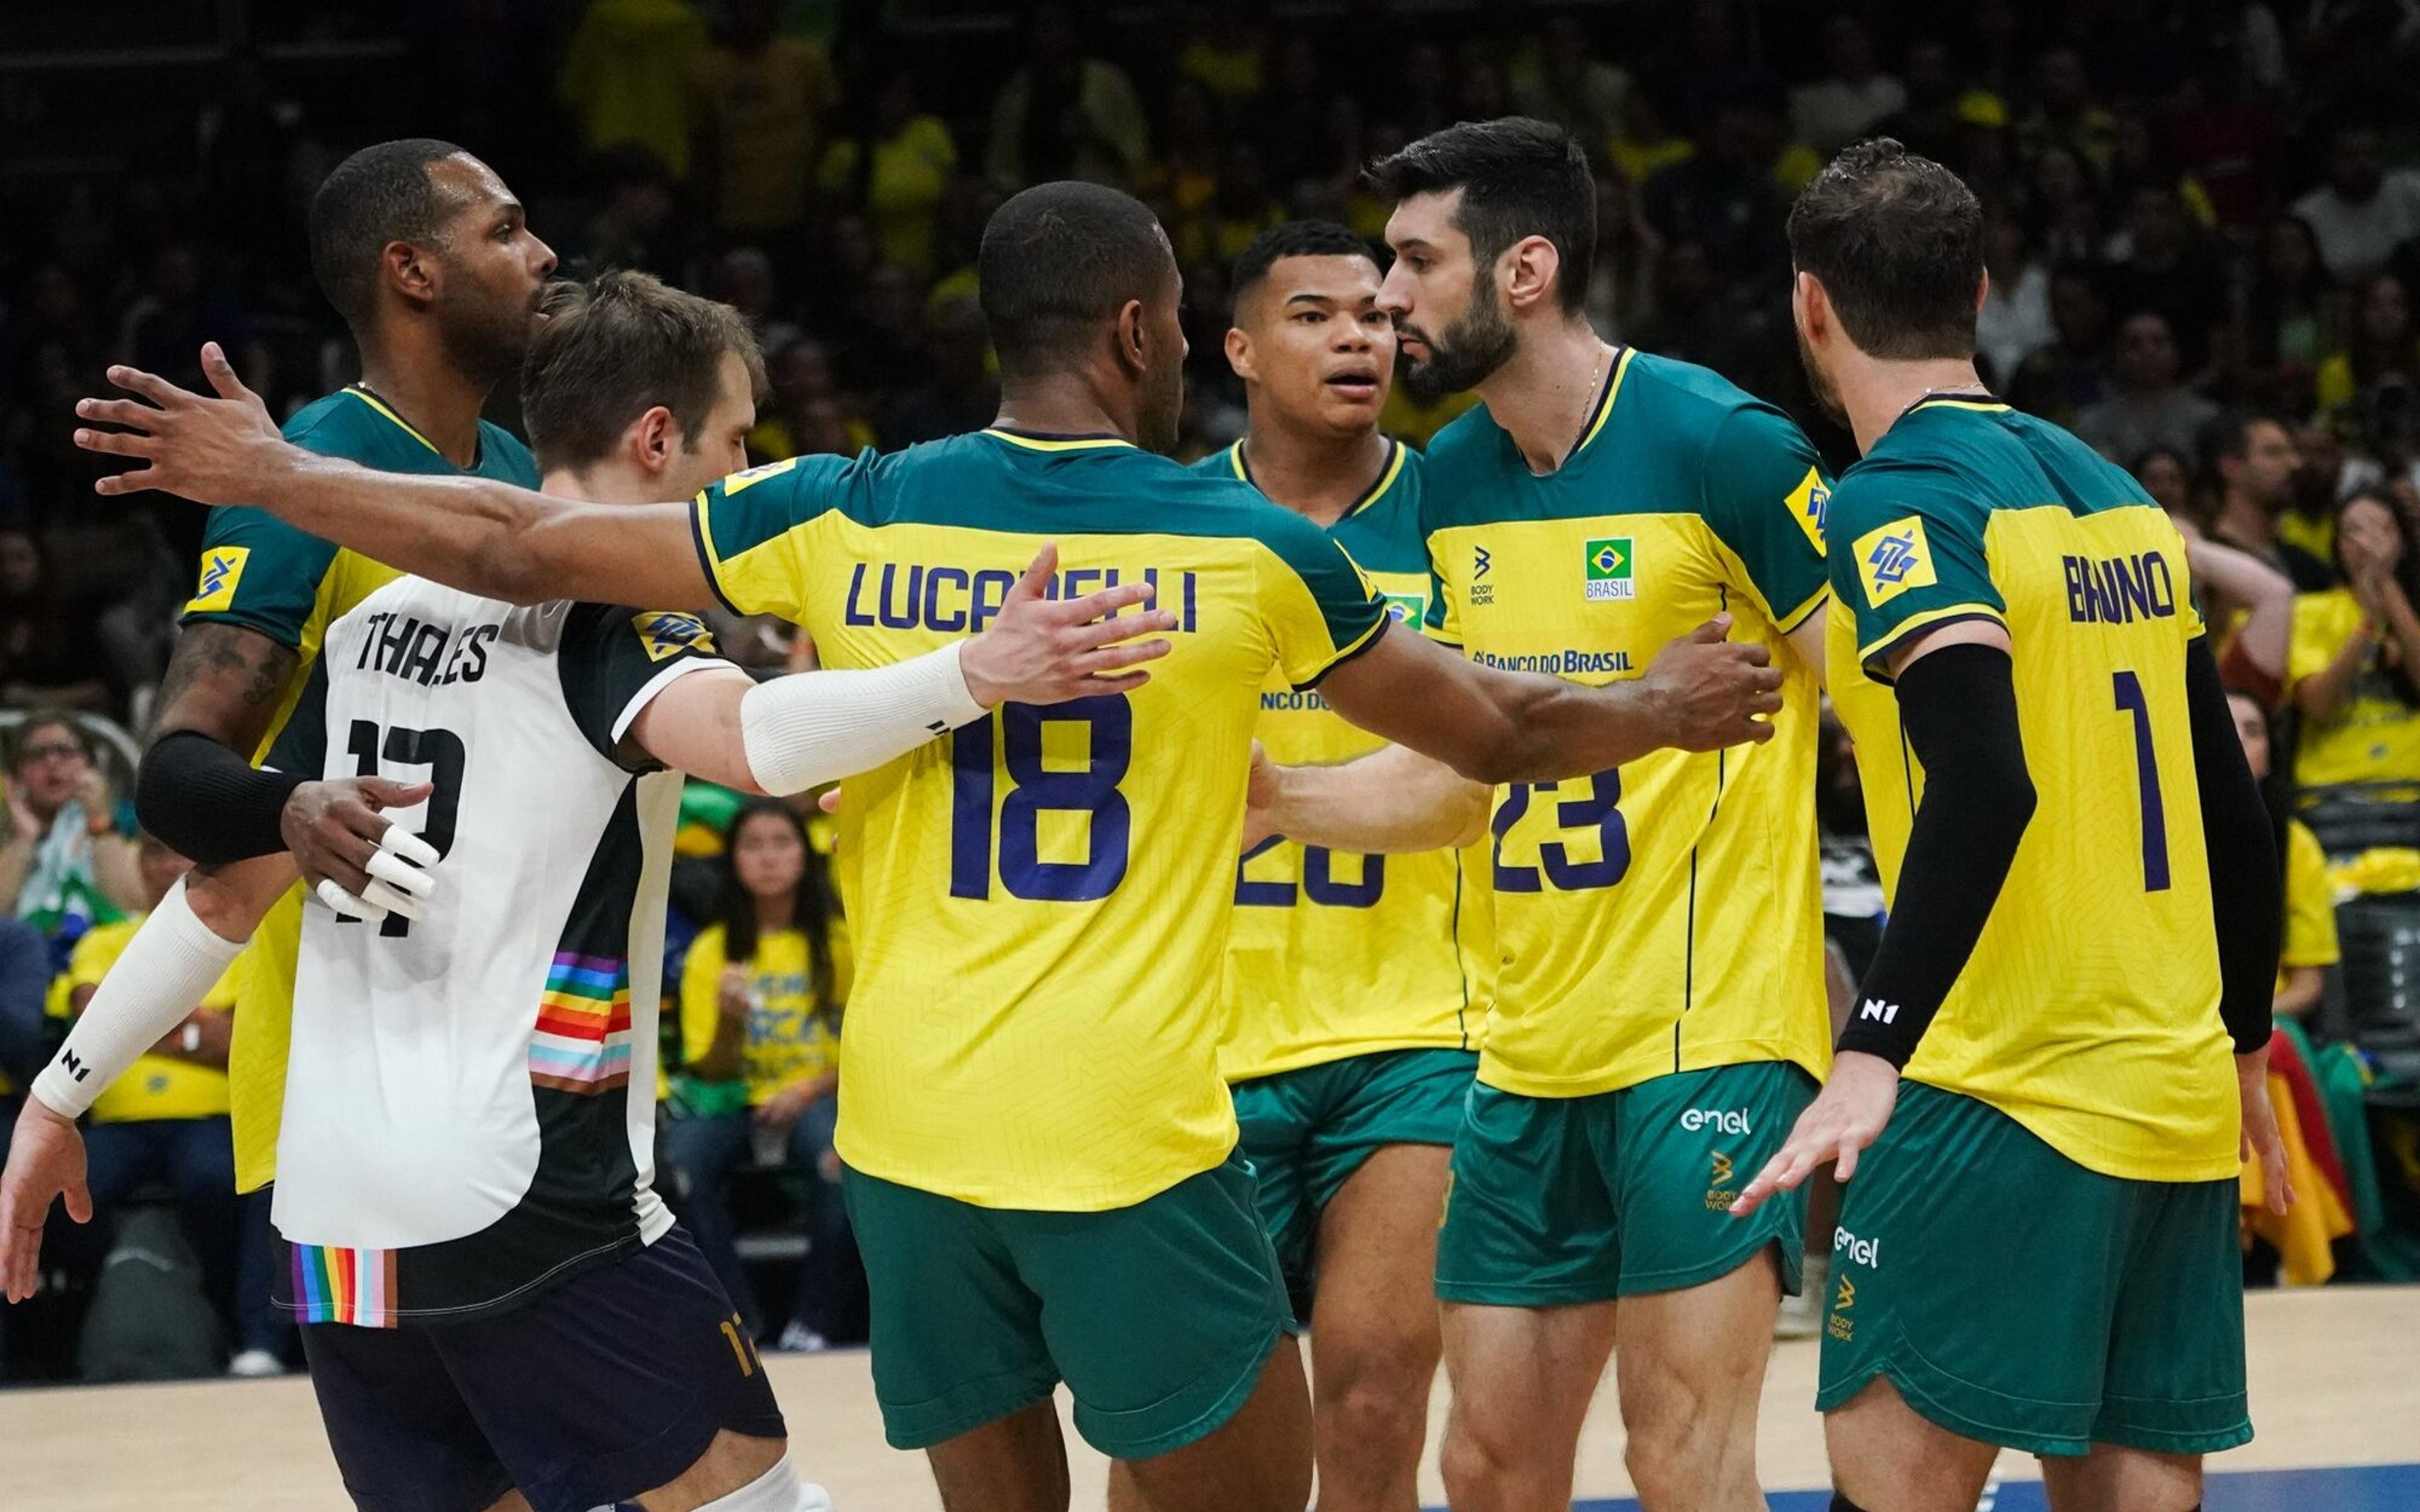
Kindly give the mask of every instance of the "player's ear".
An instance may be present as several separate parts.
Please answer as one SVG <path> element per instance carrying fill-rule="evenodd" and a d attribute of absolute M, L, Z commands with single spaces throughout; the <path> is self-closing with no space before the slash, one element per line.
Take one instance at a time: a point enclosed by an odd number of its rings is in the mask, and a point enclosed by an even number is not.
<path fill-rule="evenodd" d="M 668 408 L 659 405 L 648 409 L 633 423 L 626 433 L 626 440 L 631 457 L 646 473 L 653 475 L 665 470 L 681 448 L 681 436 L 678 421 Z"/>
<path fill-rule="evenodd" d="M 1257 378 L 1250 338 L 1240 327 L 1231 327 L 1225 334 L 1223 347 L 1232 369 L 1238 378 L 1249 381 Z"/>
<path fill-rule="evenodd" d="M 1529 236 L 1517 242 L 1503 255 L 1497 272 L 1509 304 L 1515 312 L 1543 304 L 1552 298 L 1553 285 L 1559 270 L 1559 254 L 1551 241 L 1542 236 Z"/>
<path fill-rule="evenodd" d="M 441 276 L 435 258 L 426 255 L 422 249 L 410 242 L 398 239 L 387 242 L 380 251 L 380 273 L 383 280 L 408 301 L 418 307 L 434 303 L 440 293 Z"/>
<path fill-rule="evenodd" d="M 1793 317 L 1799 329 L 1810 343 L 1818 340 L 1828 332 L 1832 317 L 1827 297 L 1821 284 L 1808 272 L 1798 270 L 1793 272 L 1792 295 Z"/>
<path fill-rule="evenodd" d="M 1116 354 L 1122 365 L 1134 372 L 1140 372 L 1150 364 L 1149 342 L 1145 307 L 1141 301 L 1130 300 L 1122 306 L 1116 316 Z"/>
<path fill-rule="evenodd" d="M 1991 277 L 1987 267 L 1979 279 L 1975 297 L 1976 309 L 1979 315 L 1987 300 L 1991 285 Z"/>

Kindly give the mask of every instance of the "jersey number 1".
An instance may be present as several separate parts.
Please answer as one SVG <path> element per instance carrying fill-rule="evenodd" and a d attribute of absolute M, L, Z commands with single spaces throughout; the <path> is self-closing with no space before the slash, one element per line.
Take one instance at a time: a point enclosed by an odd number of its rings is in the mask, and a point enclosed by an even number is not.
<path fill-rule="evenodd" d="M 958 898 L 989 899 L 993 871 L 996 748 L 1003 757 L 1010 788 L 997 805 L 998 876 L 1010 896 L 1030 901 L 1094 902 L 1106 898 L 1122 883 L 1127 870 L 1132 810 L 1118 785 L 1129 770 L 1132 748 L 1132 707 L 1125 695 L 1104 695 L 1047 706 L 1003 703 L 994 716 L 961 727 L 951 735 L 954 784 L 952 800 L 951 895 Z M 1085 856 L 1082 861 L 1046 861 L 1041 858 L 1043 814 L 1052 812 L 1083 815 Z M 1090 746 L 1082 767 L 1053 767 L 1046 764 L 1045 730 L 1053 723 L 1083 725 Z"/>
<path fill-rule="evenodd" d="M 2171 886 L 2164 807 L 2147 696 L 2135 672 L 2122 670 L 2112 673 L 2117 710 L 2132 714 L 2136 755 L 2142 830 L 2143 869 L 2146 891 L 2164 891 Z"/>
<path fill-rule="evenodd" d="M 355 758 L 357 777 L 379 777 L 380 760 L 399 765 L 427 766 L 434 792 L 427 801 L 427 822 L 419 836 L 443 857 L 455 836 L 458 798 L 467 759 L 461 737 L 444 729 L 389 728 L 382 733 L 372 720 L 351 720 L 348 736 L 348 751 Z M 381 937 L 408 936 L 411 920 L 391 913 L 380 925 Z"/>

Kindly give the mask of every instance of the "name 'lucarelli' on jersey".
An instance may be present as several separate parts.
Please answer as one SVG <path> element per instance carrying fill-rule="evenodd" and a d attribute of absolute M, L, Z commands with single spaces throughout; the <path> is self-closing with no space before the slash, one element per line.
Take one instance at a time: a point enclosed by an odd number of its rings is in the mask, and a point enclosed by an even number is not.
<path fill-rule="evenodd" d="M 375 670 L 427 687 L 478 682 L 486 672 L 489 646 L 498 639 L 502 625 L 493 623 L 452 628 L 396 611 L 380 611 L 365 617 L 355 670 Z"/>
<path fill-rule="evenodd" d="M 2141 619 L 2170 618 L 2178 611 L 2172 571 L 2165 557 L 2157 550 L 2098 561 L 2070 554 L 2062 557 L 2071 621 L 2085 624 L 2130 624 Z"/>
<path fill-rule="evenodd" d="M 1005 569 L 884 563 L 877 567 L 861 562 L 852 568 L 843 621 L 847 625 L 977 633 L 998 613 L 1018 574 Z M 1163 574 L 1154 566 L 1123 578 L 1119 567 L 1067 569 L 1055 577 L 1047 597 L 1080 596 L 1135 579 L 1161 586 Z M 1154 605 L 1179 614 L 1178 634 L 1198 630 L 1198 574 L 1189 570 L 1167 575 L 1176 591 L 1159 593 Z"/>

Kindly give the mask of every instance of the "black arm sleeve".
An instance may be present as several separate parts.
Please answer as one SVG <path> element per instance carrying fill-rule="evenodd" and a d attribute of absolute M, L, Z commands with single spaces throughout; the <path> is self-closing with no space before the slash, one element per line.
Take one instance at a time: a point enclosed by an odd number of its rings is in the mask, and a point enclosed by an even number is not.
<path fill-rule="evenodd" d="M 2188 705 L 2222 980 L 2221 1015 L 2239 1056 L 2265 1047 L 2273 1033 L 2272 1009 L 2283 926 L 2283 871 L 2269 813 L 2246 763 L 2216 663 L 2204 637 L 2189 647 L 2186 670 Z"/>
<path fill-rule="evenodd" d="M 2009 655 L 1997 647 L 1961 642 L 1916 658 L 1897 679 L 1897 695 L 1906 737 L 1924 768 L 1925 782 L 1899 876 L 1894 907 L 1838 1049 L 1871 1054 L 1904 1067 L 1966 964 L 2004 885 L 2038 800 L 2024 761 Z"/>
<path fill-rule="evenodd" d="M 311 773 L 289 774 L 254 768 L 239 754 L 197 731 L 172 732 L 155 742 L 141 761 L 135 787 L 135 805 L 140 825 L 172 849 L 203 865 L 225 864 L 285 850 L 279 818 L 287 797 Z"/>

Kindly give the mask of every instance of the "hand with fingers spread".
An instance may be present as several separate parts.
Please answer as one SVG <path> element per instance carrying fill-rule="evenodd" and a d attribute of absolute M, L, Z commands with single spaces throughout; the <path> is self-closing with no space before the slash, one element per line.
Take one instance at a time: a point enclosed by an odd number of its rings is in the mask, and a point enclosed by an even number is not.
<path fill-rule="evenodd" d="M 1086 697 L 1130 692 L 1149 682 L 1149 672 L 1127 670 L 1169 655 L 1171 642 L 1162 639 L 1136 640 L 1174 629 L 1176 615 L 1157 609 L 1121 613 L 1151 600 L 1155 591 L 1150 582 L 1123 584 L 1076 598 L 1053 599 L 1045 595 L 1059 567 L 1056 544 L 1047 544 L 1007 594 L 997 616 L 960 653 L 960 670 L 970 696 L 989 708 L 1004 702 L 1048 704 Z"/>
<path fill-rule="evenodd" d="M 294 790 L 280 815 L 281 834 L 315 895 L 342 916 L 380 919 L 391 913 L 414 919 L 436 883 L 431 872 L 440 854 L 423 839 L 394 824 L 382 810 L 408 808 L 425 801 L 434 790 L 428 783 L 408 784 L 376 777 L 305 782 Z"/>
<path fill-rule="evenodd" d="M 1730 615 L 1718 614 L 1694 631 L 1665 645 L 1641 677 L 1641 687 L 1653 691 L 1668 737 L 1663 744 L 1692 751 L 1707 751 L 1745 743 L 1760 743 L 1772 737 L 1775 726 L 1765 717 L 1780 710 L 1782 671 L 1773 665 L 1769 650 L 1761 644 L 1730 641 Z"/>
<path fill-rule="evenodd" d="M 93 424 L 124 427 L 117 430 L 77 428 L 74 444 L 90 452 L 141 459 L 149 465 L 97 480 L 96 493 L 117 496 L 153 488 L 212 505 L 246 502 L 269 472 L 298 464 L 305 455 L 284 441 L 263 401 L 241 383 L 220 346 L 210 342 L 202 347 L 201 366 L 217 397 L 195 393 L 137 368 L 120 365 L 107 369 L 109 381 L 136 399 L 82 399 L 75 408 L 78 417 Z"/>
<path fill-rule="evenodd" d="M 1853 1177 L 1862 1152 L 1882 1134 L 1895 1107 L 1900 1076 L 1898 1069 L 1881 1057 L 1852 1051 L 1836 1056 L 1831 1074 L 1820 1094 L 1802 1113 L 1786 1142 L 1743 1191 L 1729 1211 L 1734 1216 L 1748 1216 L 1777 1192 L 1794 1190 L 1825 1163 L 1836 1163 L 1836 1179 L 1845 1183 Z"/>
<path fill-rule="evenodd" d="M 37 1098 L 29 1097 L 12 1131 L 5 1171 L 0 1171 L 0 1295 L 14 1304 L 33 1296 L 39 1277 L 41 1238 L 52 1200 L 63 1197 L 69 1216 L 79 1224 L 91 1221 L 92 1206 L 85 1182 L 85 1148 L 74 1120 L 55 1113 Z"/>

